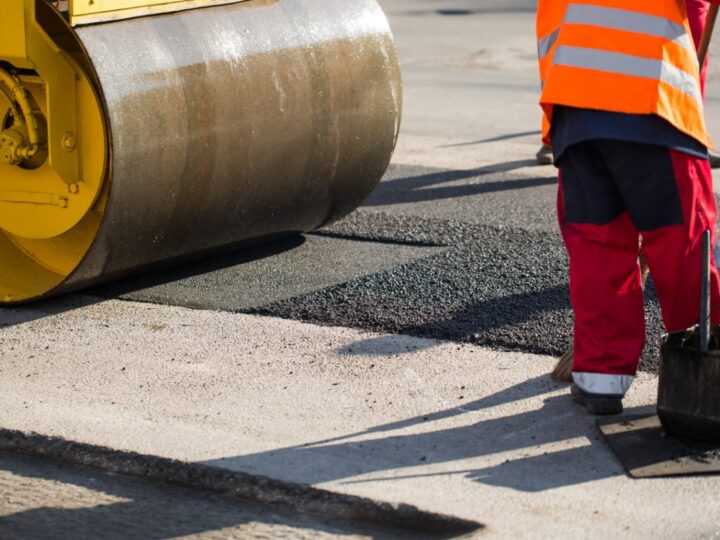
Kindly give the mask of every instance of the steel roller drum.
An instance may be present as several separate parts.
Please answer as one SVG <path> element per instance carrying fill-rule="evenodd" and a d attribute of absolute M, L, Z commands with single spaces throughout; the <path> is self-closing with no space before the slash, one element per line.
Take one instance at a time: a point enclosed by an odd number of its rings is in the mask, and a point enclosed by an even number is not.
<path fill-rule="evenodd" d="M 375 0 L 250 0 L 245 2 L 79 27 L 75 29 L 104 118 L 108 149 L 103 184 L 94 207 L 75 228 L 54 239 L 44 239 L 43 249 L 72 251 L 64 272 L 47 274 L 48 265 L 27 265 L 29 248 L 0 260 L 0 303 L 22 302 L 87 286 L 155 266 L 226 248 L 314 230 L 353 211 L 369 195 L 387 168 L 398 135 L 401 105 L 401 82 L 398 62 L 388 22 Z M 13 264 L 39 276 L 30 287 L 13 285 Z"/>

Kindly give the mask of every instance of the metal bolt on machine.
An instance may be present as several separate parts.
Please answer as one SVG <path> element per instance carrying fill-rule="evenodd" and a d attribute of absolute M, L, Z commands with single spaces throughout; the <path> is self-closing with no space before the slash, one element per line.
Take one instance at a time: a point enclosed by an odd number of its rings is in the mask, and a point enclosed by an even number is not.
<path fill-rule="evenodd" d="M 208 252 L 313 230 L 354 210 L 374 188 L 387 167 L 398 135 L 402 94 L 399 65 L 388 22 L 375 0 L 3 0 L 0 10 L 0 304 L 19 303 L 61 293 Z"/>

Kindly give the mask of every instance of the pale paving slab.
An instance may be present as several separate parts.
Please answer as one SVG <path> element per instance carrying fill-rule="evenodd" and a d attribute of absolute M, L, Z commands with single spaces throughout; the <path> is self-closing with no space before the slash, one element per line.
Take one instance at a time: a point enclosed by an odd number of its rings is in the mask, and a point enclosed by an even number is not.
<path fill-rule="evenodd" d="M 545 375 L 555 362 L 552 358 L 494 351 L 458 344 L 319 326 L 284 320 L 76 296 L 26 308 L 0 310 L 0 427 L 60 436 L 77 441 L 215 465 L 387 500 L 411 503 L 427 509 L 479 520 L 490 527 L 484 534 L 496 538 L 525 537 L 710 538 L 720 533 L 719 477 L 634 480 L 627 477 L 596 431 L 594 421 L 568 399 L 567 390 L 550 383 Z M 635 384 L 626 403 L 631 412 L 646 411 L 655 398 L 656 379 L 643 374 Z"/>
<path fill-rule="evenodd" d="M 4 540 L 25 539 L 91 539 L 118 540 L 158 538 L 263 540 L 279 538 L 286 540 L 329 540 L 341 536 L 348 540 L 365 540 L 377 537 L 370 534 L 349 534 L 347 525 L 343 528 L 322 522 L 317 516 L 289 515 L 273 508 L 244 501 L 234 501 L 189 488 L 150 482 L 143 479 L 115 475 L 22 456 L 11 456 L 0 452 L 0 535 Z"/>

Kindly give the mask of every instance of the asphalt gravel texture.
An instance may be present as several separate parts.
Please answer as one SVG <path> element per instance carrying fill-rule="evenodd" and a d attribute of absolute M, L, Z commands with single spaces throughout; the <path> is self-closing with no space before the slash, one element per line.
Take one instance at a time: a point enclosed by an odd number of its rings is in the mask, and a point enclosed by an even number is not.
<path fill-rule="evenodd" d="M 199 308 L 257 314 L 316 323 L 472 343 L 497 349 L 561 356 L 571 345 L 573 318 L 568 296 L 567 257 L 555 219 L 555 170 L 551 167 L 536 167 L 537 176 L 527 175 L 528 159 L 472 170 L 444 170 L 394 164 L 364 206 L 343 220 L 314 233 L 337 240 L 335 254 L 312 248 L 323 242 L 280 242 L 275 256 L 271 245 L 195 261 L 164 272 L 149 274 L 96 290 L 97 295 Z M 647 343 L 639 369 L 657 373 L 662 325 L 651 279 L 646 292 Z M 257 261 L 298 266 L 269 281 L 249 280 L 245 270 Z M 283 298 L 289 275 L 307 277 L 307 293 Z M 365 273 L 349 272 L 344 266 L 357 267 L 357 261 L 347 261 L 354 256 L 368 266 Z M 391 264 L 381 264 L 367 256 L 370 251 L 393 259 Z M 358 249 L 358 242 L 383 243 L 384 248 Z M 247 289 L 254 286 L 280 289 L 256 294 Z M 276 301 L 248 302 L 248 297 L 265 298 L 282 298 Z M 315 273 L 327 272 L 325 287 Z M 337 276 L 345 272 L 348 278 L 338 284 Z M 318 269 L 318 260 L 326 261 L 327 269 Z M 408 247 L 417 249 L 417 254 L 408 253 Z"/>
<path fill-rule="evenodd" d="M 253 313 L 327 324 L 362 328 L 376 331 L 466 342 L 499 349 L 561 356 L 571 345 L 573 319 L 568 292 L 566 253 L 558 235 L 546 232 L 473 224 L 453 220 L 425 219 L 414 216 L 393 216 L 378 212 L 360 211 L 331 227 L 323 233 L 358 239 L 363 238 L 374 241 L 424 243 L 449 246 L 440 254 L 356 279 L 306 295 L 249 310 Z M 641 364 L 641 370 L 657 372 L 659 348 L 658 343 L 662 330 L 656 299 L 651 285 L 647 292 L 648 339 Z"/>

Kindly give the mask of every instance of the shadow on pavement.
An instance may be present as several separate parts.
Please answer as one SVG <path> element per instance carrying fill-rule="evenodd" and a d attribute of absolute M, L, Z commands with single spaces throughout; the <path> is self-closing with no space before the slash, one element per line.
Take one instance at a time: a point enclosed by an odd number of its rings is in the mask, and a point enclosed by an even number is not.
<path fill-rule="evenodd" d="M 79 295 L 71 295 L 60 298 L 48 299 L 20 305 L 10 306 L 0 306 L 0 332 L 4 328 L 10 327 L 42 319 L 49 316 L 57 315 L 90 306 L 103 301 L 104 299 L 91 296 Z"/>
<path fill-rule="evenodd" d="M 557 179 L 553 176 L 538 178 L 505 179 L 497 181 L 466 183 L 461 185 L 447 186 L 440 185 L 463 180 L 477 178 L 489 174 L 509 172 L 514 170 L 537 165 L 535 160 L 526 159 L 508 162 L 470 170 L 440 171 L 422 175 L 383 181 L 379 184 L 373 193 L 363 206 L 368 207 L 463 197 L 489 193 L 553 185 L 557 183 Z"/>
<path fill-rule="evenodd" d="M 540 329 L 546 325 L 542 315 L 553 312 L 566 314 L 568 324 L 556 329 L 559 334 L 558 339 L 554 340 L 556 346 L 560 343 L 561 350 L 565 350 L 569 342 L 572 326 L 572 316 L 567 285 L 564 284 L 539 291 L 527 292 L 468 303 L 442 320 L 431 320 L 418 325 L 410 325 L 400 331 L 412 335 L 463 336 L 460 340 L 492 346 L 501 346 L 516 345 L 519 350 L 537 350 L 528 340 L 533 340 L 533 335 L 519 329 L 522 325 L 537 320 Z M 507 329 L 507 335 L 492 336 L 490 330 Z M 565 344 L 562 335 L 567 339 Z M 550 330 L 542 329 L 545 333 Z"/>
<path fill-rule="evenodd" d="M 476 145 L 493 142 L 499 142 L 501 141 L 530 136 L 537 136 L 539 142 L 542 131 L 538 130 L 534 130 L 532 131 L 527 131 L 519 132 L 492 137 L 475 141 L 445 145 L 440 146 L 440 148 L 450 148 Z"/>
<path fill-rule="evenodd" d="M 596 431 L 593 418 L 589 415 L 567 395 L 549 395 L 538 409 L 506 415 L 504 411 L 489 411 L 508 404 L 557 392 L 561 388 L 542 375 L 469 403 L 331 439 L 249 455 L 227 458 L 211 463 L 235 470 L 251 470 L 310 484 L 342 481 L 346 484 L 396 481 L 401 479 L 460 474 L 471 480 L 528 492 L 540 491 L 590 482 L 623 474 L 623 467 L 616 462 Z M 487 467 L 453 470 L 452 463 L 519 451 L 523 453 Z M 447 419 L 462 416 L 481 420 L 458 426 L 442 427 Z M 422 473 L 402 475 L 402 470 L 415 470 L 418 466 L 425 469 Z M 418 433 L 397 433 L 410 428 L 423 430 Z M 606 452 L 604 460 L 599 452 L 598 445 Z M 372 474 L 372 478 L 356 478 Z M 391 472 L 391 476 L 377 474 Z M 483 419 L 491 413 L 493 418 Z M 433 429 L 433 422 L 440 423 Z"/>

